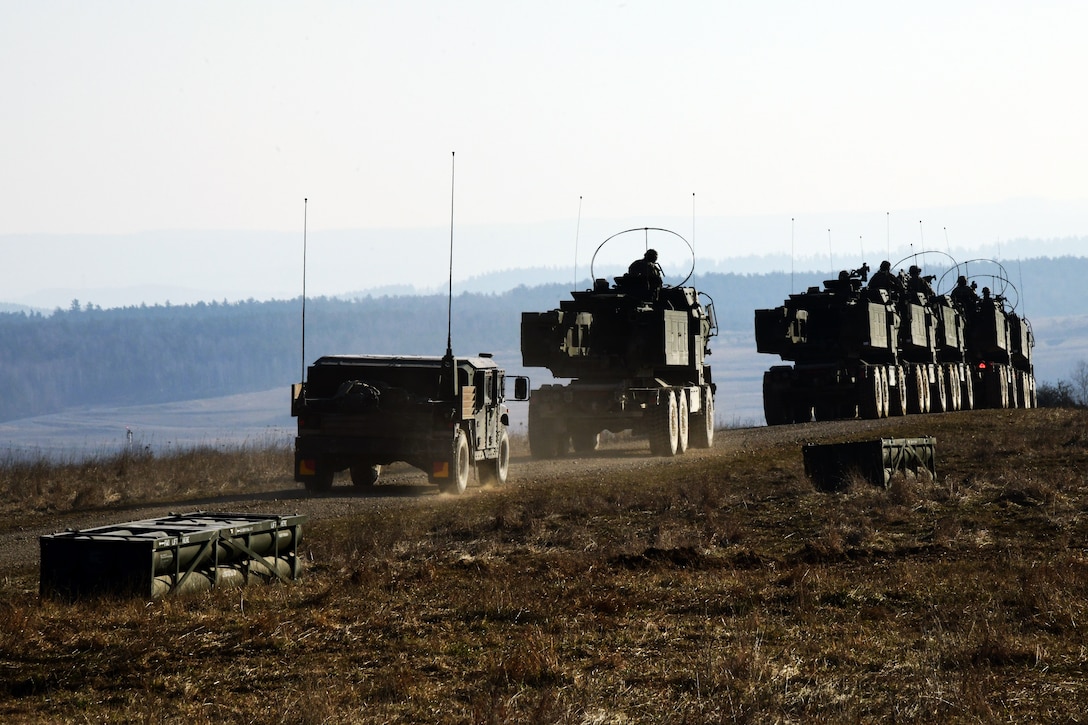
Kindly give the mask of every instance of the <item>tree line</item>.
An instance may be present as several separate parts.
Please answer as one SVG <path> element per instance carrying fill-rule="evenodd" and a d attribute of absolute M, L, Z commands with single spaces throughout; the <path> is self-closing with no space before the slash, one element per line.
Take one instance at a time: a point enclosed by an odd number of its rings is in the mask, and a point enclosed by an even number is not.
<path fill-rule="evenodd" d="M 445 295 L 387 296 L 344 299 L 321 297 L 305 301 L 305 354 L 303 350 L 303 300 L 288 300 L 198 303 L 190 305 L 144 305 L 108 309 L 74 300 L 69 307 L 49 313 L 0 312 L 0 420 L 19 419 L 81 406 L 149 404 L 250 392 L 288 385 L 301 379 L 304 353 L 308 363 L 322 354 L 360 353 L 442 355 L 449 335 L 457 355 L 487 351 L 515 355 L 520 348 L 520 312 L 550 310 L 569 297 L 570 284 L 550 284 L 516 288 L 500 293 L 461 293 L 449 300 Z M 718 324 L 725 332 L 751 332 L 754 309 L 779 306 L 787 295 L 820 285 L 831 273 L 705 274 L 686 281 L 714 300 Z M 1036 316 L 1073 315 L 1083 310 L 1082 287 L 1088 272 L 1088 258 L 1032 259 L 1017 265 L 1020 304 Z"/>

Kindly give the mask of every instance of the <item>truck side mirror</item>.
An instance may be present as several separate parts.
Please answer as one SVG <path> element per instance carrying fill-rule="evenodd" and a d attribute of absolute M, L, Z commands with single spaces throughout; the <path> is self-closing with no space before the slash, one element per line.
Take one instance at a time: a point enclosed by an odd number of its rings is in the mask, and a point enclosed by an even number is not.
<path fill-rule="evenodd" d="M 515 376 L 514 395 L 514 400 L 519 401 L 525 401 L 530 399 L 530 381 L 528 377 L 524 376 Z"/>

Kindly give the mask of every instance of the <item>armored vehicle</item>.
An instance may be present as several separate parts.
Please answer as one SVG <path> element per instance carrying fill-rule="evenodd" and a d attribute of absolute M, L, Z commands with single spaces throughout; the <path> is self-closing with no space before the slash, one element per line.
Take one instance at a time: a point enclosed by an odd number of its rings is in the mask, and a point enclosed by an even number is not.
<path fill-rule="evenodd" d="M 935 294 L 929 285 L 935 276 L 921 277 L 919 268 L 911 264 L 910 274 L 892 275 L 886 261 L 867 286 L 869 267 L 840 272 L 838 278 L 789 297 L 781 307 L 755 311 L 756 349 L 794 364 L 772 366 L 763 376 L 764 411 L 768 425 L 842 418 L 877 418 L 896 415 L 1015 405 L 1034 405 L 1034 379 L 1030 364 L 1031 334 L 1027 321 L 1004 309 L 1002 299 L 975 299 L 958 289 L 949 294 Z"/>
<path fill-rule="evenodd" d="M 810 421 L 814 413 L 818 420 L 860 416 L 872 418 L 903 414 L 908 403 L 906 396 L 908 369 L 900 365 L 899 348 L 900 315 L 885 289 L 864 289 L 863 283 L 868 279 L 869 266 L 863 265 L 859 269 L 841 272 L 836 279 L 824 281 L 824 288 L 810 287 L 805 293 L 793 294 L 779 308 L 755 310 L 755 335 L 758 352 L 778 355 L 795 364 L 774 366 L 763 375 L 764 411 L 768 425 Z"/>
<path fill-rule="evenodd" d="M 474 357 L 454 357 L 448 349 L 444 357 L 422 356 L 338 355 L 321 357 L 308 367 L 306 381 L 292 386 L 292 416 L 297 418 L 294 477 L 313 493 L 331 489 L 336 471 L 349 470 L 352 483 L 359 488 L 371 487 L 378 481 L 382 466 L 401 460 L 421 470 L 445 492 L 462 494 L 474 469 L 482 483 L 503 483 L 507 478 L 510 454 L 505 374 L 487 353 Z M 529 378 L 515 377 L 515 401 L 528 399 Z"/>
<path fill-rule="evenodd" d="M 995 408 L 1036 407 L 1036 384 L 1033 371 L 1032 354 L 1034 339 L 1030 322 L 1016 312 L 1017 290 L 1010 282 L 1005 268 L 995 260 L 979 259 L 959 264 L 948 271 L 947 275 L 958 274 L 957 292 L 968 288 L 977 289 L 979 280 L 984 284 L 981 296 L 966 293 L 955 295 L 965 317 L 966 361 L 973 383 L 973 392 L 978 407 Z"/>
<path fill-rule="evenodd" d="M 717 331 L 712 301 L 691 287 L 679 285 L 664 284 L 653 249 L 647 255 L 611 284 L 604 278 L 595 278 L 591 289 L 571 292 L 572 299 L 561 301 L 559 308 L 544 312 L 522 312 L 521 347 L 524 366 L 548 368 L 554 377 L 570 382 L 547 384 L 533 391 L 529 405 L 528 435 L 533 457 L 546 458 L 567 454 L 572 446 L 577 453 L 596 450 L 602 431 L 627 431 L 648 436 L 652 454 L 672 457 L 690 446 L 710 448 L 714 435 L 714 385 L 706 358 L 710 354 L 709 340 Z M 630 232 L 661 233 L 679 238 L 691 250 L 690 244 L 679 235 L 664 229 L 642 228 L 619 233 L 603 241 L 593 259 L 608 242 Z M 651 268 L 650 280 L 637 268 L 645 263 Z"/>

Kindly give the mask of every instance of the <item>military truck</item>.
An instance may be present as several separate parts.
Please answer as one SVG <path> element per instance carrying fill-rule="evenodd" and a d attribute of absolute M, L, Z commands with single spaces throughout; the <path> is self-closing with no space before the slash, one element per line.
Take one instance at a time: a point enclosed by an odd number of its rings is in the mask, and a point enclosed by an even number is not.
<path fill-rule="evenodd" d="M 794 365 L 775 365 L 765 372 L 763 382 L 764 411 L 768 425 L 810 421 L 814 414 L 817 420 L 856 417 L 876 418 L 906 413 L 907 372 L 917 373 L 916 369 L 900 365 L 899 346 L 900 317 L 895 305 L 883 290 L 863 290 L 863 284 L 868 278 L 868 265 L 854 270 L 844 270 L 837 279 L 825 280 L 823 289 L 814 286 L 802 293 L 791 294 L 783 306 L 755 311 L 755 337 L 758 352 L 777 355 Z M 923 321 L 922 337 L 927 336 L 928 324 Z"/>
<path fill-rule="evenodd" d="M 979 299 L 912 290 L 902 278 L 894 292 L 868 282 L 868 264 L 857 269 L 840 271 L 839 277 L 790 296 L 781 307 L 754 311 L 757 352 L 777 355 L 793 365 L 775 365 L 763 374 L 764 413 L 768 425 L 846 418 L 878 418 L 908 414 L 964 410 L 979 407 L 998 408 L 1035 405 L 1035 384 L 1031 362 L 1032 332 L 1026 320 L 1005 309 L 1003 295 Z M 1008 286 L 1003 270 L 995 278 Z M 954 264 L 945 275 L 963 269 Z"/>
<path fill-rule="evenodd" d="M 1030 321 L 1016 312 L 1018 291 L 1010 282 L 1007 272 L 997 260 L 977 259 L 955 265 L 947 274 L 962 274 L 965 283 L 977 289 L 979 280 L 983 283 L 982 295 L 976 299 L 964 298 L 965 332 L 967 343 L 966 359 L 972 378 L 977 407 L 992 408 L 1029 408 L 1037 406 L 1036 387 L 1032 358 L 1034 339 Z"/>
<path fill-rule="evenodd" d="M 628 275 L 614 276 L 614 284 L 596 277 L 591 263 L 592 289 L 571 292 L 572 299 L 561 301 L 559 308 L 544 312 L 522 312 L 521 343 L 523 366 L 548 368 L 554 377 L 570 381 L 543 385 L 531 393 L 528 415 L 528 437 L 533 458 L 548 458 L 564 455 L 572 448 L 579 454 L 597 449 L 602 431 L 627 431 L 648 437 L 652 454 L 672 457 L 691 446 L 707 448 L 713 444 L 715 387 L 706 358 L 710 354 L 709 340 L 717 331 L 711 299 L 692 288 L 679 285 L 662 284 L 658 289 Z M 627 232 L 657 232 L 684 238 L 669 230 L 645 228 L 628 230 L 608 238 L 598 248 Z"/>
<path fill-rule="evenodd" d="M 382 466 L 401 461 L 421 470 L 446 493 L 463 494 L 474 469 L 481 484 L 506 482 L 510 457 L 505 373 L 486 352 L 474 357 L 456 357 L 448 350 L 445 356 L 330 355 L 321 357 L 308 367 L 305 381 L 292 386 L 291 415 L 297 419 L 294 478 L 312 492 L 329 492 L 337 472 L 348 470 L 354 487 L 366 489 L 378 483 Z M 514 377 L 514 400 L 527 400 L 529 393 L 528 377 Z"/>

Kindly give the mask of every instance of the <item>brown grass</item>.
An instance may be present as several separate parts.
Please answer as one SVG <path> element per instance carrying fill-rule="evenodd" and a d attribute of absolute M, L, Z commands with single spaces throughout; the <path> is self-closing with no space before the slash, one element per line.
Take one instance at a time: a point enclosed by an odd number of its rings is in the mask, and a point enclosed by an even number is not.
<path fill-rule="evenodd" d="M 859 484 L 837 494 L 818 493 L 804 477 L 799 445 L 767 446 L 633 470 L 544 485 L 523 474 L 519 484 L 484 495 L 310 523 L 304 548 L 312 561 L 304 579 L 290 586 L 253 587 L 158 601 L 88 601 L 69 605 L 36 598 L 36 572 L 9 572 L 0 584 L 0 720 L 14 722 L 382 722 L 579 723 L 1080 721 L 1088 710 L 1088 517 L 1087 412 L 1036 410 L 962 413 L 894 420 L 873 435 L 937 437 L 937 479 L 897 478 L 887 490 Z M 69 474 L 45 469 L 18 506 L 76 505 L 58 482 Z M 184 482 L 152 461 L 126 462 L 173 491 L 221 486 L 214 474 Z M 289 454 L 273 450 L 267 459 L 229 463 L 257 479 L 278 466 L 289 468 Z M 131 497 L 109 465 L 101 483 Z M 214 459 L 207 471 L 229 465 Z"/>

